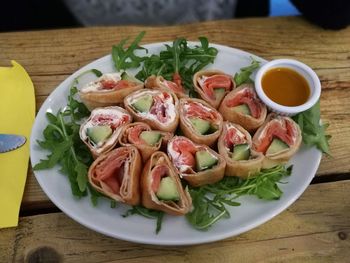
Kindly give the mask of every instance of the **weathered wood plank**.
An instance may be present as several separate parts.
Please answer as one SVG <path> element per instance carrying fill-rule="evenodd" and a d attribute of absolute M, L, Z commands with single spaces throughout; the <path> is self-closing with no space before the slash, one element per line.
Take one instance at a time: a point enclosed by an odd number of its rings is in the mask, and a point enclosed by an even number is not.
<path fill-rule="evenodd" d="M 21 262 L 28 253 L 40 247 L 51 247 L 67 262 L 174 262 L 315 262 L 347 262 L 350 257 L 350 204 L 348 200 L 348 194 L 350 190 L 350 180 L 337 182 L 311 185 L 297 202 L 277 217 L 263 225 L 249 232 L 236 237 L 209 244 L 184 247 L 164 247 L 145 245 L 140 245 L 106 237 L 87 229 L 73 221 L 61 213 L 50 214 L 21 218 L 18 228 L 0 230 L 0 262 Z"/>
<path fill-rule="evenodd" d="M 180 36 L 184 36 L 192 40 L 196 40 L 198 36 L 205 35 L 213 42 L 246 50 L 268 59 L 280 57 L 293 57 L 301 60 L 318 69 L 341 68 L 349 68 L 350 53 L 350 28 L 339 31 L 325 31 L 306 22 L 301 18 L 289 17 L 284 18 L 231 20 L 223 21 L 215 21 L 186 25 L 166 27 L 140 27 L 136 26 L 122 27 L 97 27 L 93 28 L 11 33 L 0 34 L 0 64 L 7 64 L 10 59 L 15 59 L 24 65 L 31 75 L 53 75 L 70 74 L 82 66 L 110 52 L 111 46 L 127 36 L 134 36 L 142 30 L 148 31 L 143 42 L 144 43 L 168 41 Z"/>
<path fill-rule="evenodd" d="M 348 88 L 332 89 L 325 89 L 321 95 L 321 115 L 324 122 L 330 124 L 330 125 L 326 132 L 332 136 L 330 142 L 330 148 L 331 156 L 323 156 L 317 175 L 322 175 L 342 173 L 350 173 L 350 168 L 349 157 L 350 141 L 349 137 L 350 131 L 350 99 L 349 101 L 350 85 Z"/>

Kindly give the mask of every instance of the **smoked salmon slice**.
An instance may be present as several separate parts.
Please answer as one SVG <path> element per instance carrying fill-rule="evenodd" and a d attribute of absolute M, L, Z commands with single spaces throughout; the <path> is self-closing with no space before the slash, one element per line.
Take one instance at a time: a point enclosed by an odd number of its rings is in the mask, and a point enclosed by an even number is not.
<path fill-rule="evenodd" d="M 117 201 L 132 205 L 137 205 L 140 201 L 140 190 L 139 190 L 142 165 L 141 157 L 136 147 L 132 146 L 127 147 L 120 147 L 97 158 L 90 167 L 88 173 L 88 178 L 91 186 L 99 192 Z"/>
<path fill-rule="evenodd" d="M 167 122 L 170 117 L 167 112 L 167 106 L 165 102 L 166 100 L 169 96 L 167 93 L 163 93 L 163 95 L 162 97 L 158 96 L 153 97 L 153 105 L 150 110 L 150 113 L 154 115 L 155 115 L 159 122 L 163 123 Z"/>
<path fill-rule="evenodd" d="M 129 88 L 134 87 L 138 85 L 138 83 L 133 82 L 126 80 L 121 80 L 117 81 L 113 80 L 103 80 L 99 83 L 101 83 L 100 89 L 105 90 L 116 90 L 125 88 Z"/>
<path fill-rule="evenodd" d="M 254 89 L 243 89 L 242 91 L 237 93 L 235 97 L 228 99 L 225 103 L 227 107 L 233 107 L 245 104 L 248 106 L 251 114 L 254 118 L 259 118 L 261 113 L 261 106 L 262 102 L 258 99 L 256 93 L 252 90 Z"/>
<path fill-rule="evenodd" d="M 186 104 L 188 108 L 186 110 L 186 117 L 190 118 L 191 117 L 198 117 L 202 119 L 213 121 L 217 119 L 218 117 L 218 112 L 211 109 L 198 102 L 193 101 L 189 101 Z"/>
<path fill-rule="evenodd" d="M 204 144 L 209 146 L 213 146 L 216 142 L 221 133 L 222 129 L 223 121 L 221 114 L 214 108 L 204 101 L 199 99 L 189 98 L 181 98 L 180 101 L 180 127 L 185 136 L 190 139 L 194 142 L 200 144 Z"/>
<path fill-rule="evenodd" d="M 80 126 L 80 130 L 79 132 L 81 140 L 87 145 L 90 151 L 95 159 L 99 156 L 112 150 L 117 143 L 119 135 L 123 127 L 127 124 L 132 122 L 132 116 L 124 109 L 120 107 L 116 106 L 109 106 L 111 107 L 98 108 L 94 109 L 91 113 L 89 118 Z M 110 129 L 110 133 L 98 138 L 98 140 L 93 136 L 94 134 L 93 130 L 95 130 L 95 134 L 100 127 L 107 129 Z"/>
<path fill-rule="evenodd" d="M 154 152 L 162 149 L 165 150 L 168 142 L 173 136 L 173 134 L 169 132 L 165 132 L 157 130 L 152 130 L 148 124 L 141 122 L 136 122 L 125 125 L 121 132 L 118 140 L 120 145 L 124 146 L 128 146 L 133 145 L 138 149 L 142 156 L 143 161 L 146 162 L 149 158 Z M 159 139 L 157 142 L 150 144 L 143 140 L 141 134 L 144 132 L 152 132 L 159 135 Z"/>
<path fill-rule="evenodd" d="M 250 132 L 253 132 L 259 128 L 264 122 L 266 118 L 267 113 L 267 109 L 265 105 L 260 100 L 257 95 L 253 84 L 243 84 L 238 87 L 227 94 L 223 100 L 219 108 L 219 111 L 222 115 L 224 120 L 241 125 L 244 128 Z"/>
<path fill-rule="evenodd" d="M 263 134 L 262 133 L 260 143 L 261 144 L 257 145 L 256 150 L 259 152 L 265 153 L 270 145 L 272 141 L 274 138 L 278 138 L 289 146 L 290 146 L 295 142 L 296 136 L 296 130 L 288 119 L 284 119 L 284 121 L 271 121 L 266 127 Z"/>
<path fill-rule="evenodd" d="M 192 206 L 192 200 L 188 190 L 183 187 L 179 177 L 169 159 L 167 155 L 163 152 L 158 151 L 153 153 L 145 165 L 143 170 L 141 179 L 142 205 L 147 208 L 161 211 L 173 215 L 183 215 L 189 212 Z M 169 195 L 167 199 L 162 198 L 158 193 L 162 178 L 169 179 L 173 182 L 172 189 L 168 189 L 168 191 L 177 192 L 177 197 L 172 199 Z"/>
<path fill-rule="evenodd" d="M 230 91 L 232 88 L 232 82 L 231 77 L 221 74 L 223 75 L 214 75 L 207 77 L 202 77 L 201 82 L 199 79 L 198 81 L 203 90 L 209 98 L 213 99 L 213 100 L 217 99 L 214 92 L 214 89 L 224 88 L 226 91 Z"/>
<path fill-rule="evenodd" d="M 115 194 L 119 194 L 119 190 L 123 180 L 124 176 L 125 168 L 124 170 L 125 161 L 127 160 L 128 152 L 125 148 L 124 150 L 117 153 L 111 154 L 101 163 L 97 164 L 95 173 L 96 173 L 95 178 L 100 181 L 104 182 L 111 190 Z"/>
<path fill-rule="evenodd" d="M 226 164 L 225 160 L 217 153 L 209 147 L 205 145 L 201 145 L 193 143 L 190 139 L 182 136 L 175 136 L 169 141 L 167 151 L 169 157 L 179 175 L 191 185 L 195 187 L 203 185 L 215 183 L 223 178 Z M 204 168 L 200 168 L 198 161 L 199 161 L 199 154 L 203 154 L 213 162 L 204 166 Z"/>
<path fill-rule="evenodd" d="M 247 139 L 246 134 L 245 134 L 241 132 L 236 128 L 234 127 L 230 127 L 232 128 L 228 128 L 225 134 L 224 140 L 225 144 L 225 145 L 228 149 L 232 149 L 234 145 L 241 144 L 243 144 L 247 142 Z"/>
<path fill-rule="evenodd" d="M 274 166 L 288 162 L 293 155 L 297 152 L 301 144 L 302 138 L 301 131 L 299 125 L 290 118 L 285 116 L 280 116 L 274 113 L 270 113 L 267 117 L 265 122 L 256 132 L 253 137 L 253 148 L 258 152 L 260 152 L 265 155 L 263 163 L 263 168 L 270 168 Z M 282 142 L 276 150 L 268 150 L 275 138 Z M 275 140 L 275 144 L 279 142 Z M 280 146 L 281 144 L 286 146 Z"/>
<path fill-rule="evenodd" d="M 144 87 L 143 83 L 135 79 L 135 81 L 127 79 L 122 79 L 122 73 L 106 73 L 97 79 L 84 85 L 79 91 L 79 95 L 84 104 L 91 110 L 100 107 L 115 105 L 122 103 L 125 97 L 131 93 Z"/>
<path fill-rule="evenodd" d="M 183 137 L 174 141 L 172 145 L 173 149 L 178 155 L 178 156 L 175 162 L 176 162 L 177 166 L 181 167 L 184 166 L 189 168 L 190 170 L 188 171 L 184 170 L 183 173 L 189 172 L 194 169 L 195 165 L 195 159 L 194 154 L 195 154 L 197 150 L 194 144 L 189 140 L 184 137 Z"/>
<path fill-rule="evenodd" d="M 252 146 L 252 140 L 251 136 L 248 131 L 241 126 L 227 121 L 224 122 L 222 134 L 220 135 L 218 143 L 218 148 L 220 155 L 226 160 L 225 176 L 235 176 L 240 177 L 245 179 L 255 175 L 260 171 L 263 163 L 264 158 L 263 154 L 255 151 Z M 234 155 L 236 147 L 243 147 L 244 154 L 241 151 L 240 156 Z"/>
<path fill-rule="evenodd" d="M 176 96 L 172 91 L 163 89 L 142 89 L 131 94 L 126 97 L 124 101 L 125 108 L 129 111 L 136 120 L 147 124 L 153 129 L 159 130 L 167 132 L 174 132 L 177 128 L 179 119 L 178 112 L 178 100 Z M 141 100 L 147 98 L 151 98 L 146 100 L 147 105 L 149 105 L 145 109 L 139 110 L 133 106 Z"/>
<path fill-rule="evenodd" d="M 217 70 L 203 70 L 197 72 L 193 77 L 193 84 L 195 89 L 201 98 L 211 105 L 213 108 L 218 108 L 222 100 L 228 92 L 235 88 L 235 84 L 231 76 L 221 71 Z"/>
<path fill-rule="evenodd" d="M 162 76 L 157 76 L 153 75 L 147 78 L 145 82 L 145 84 L 146 88 L 151 89 L 165 89 L 170 90 L 175 93 L 178 98 L 187 97 L 188 97 L 188 95 L 186 91 L 182 85 L 182 81 L 181 77 L 178 73 L 174 73 L 172 81 L 164 79 Z"/>
<path fill-rule="evenodd" d="M 153 168 L 152 171 L 151 175 L 153 179 L 152 182 L 152 186 L 151 186 L 153 191 L 156 192 L 157 192 L 160 184 L 160 180 L 164 177 L 169 173 L 168 169 L 170 169 L 165 165 L 158 165 Z"/>
<path fill-rule="evenodd" d="M 147 125 L 146 127 L 143 125 L 134 125 L 129 129 L 128 130 L 128 141 L 133 144 L 145 144 L 145 141 L 139 137 L 143 131 L 149 130 L 147 128 Z"/>

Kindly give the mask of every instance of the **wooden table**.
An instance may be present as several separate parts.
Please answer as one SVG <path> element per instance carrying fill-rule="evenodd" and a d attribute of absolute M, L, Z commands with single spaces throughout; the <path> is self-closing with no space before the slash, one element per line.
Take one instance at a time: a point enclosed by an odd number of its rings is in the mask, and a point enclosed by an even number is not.
<path fill-rule="evenodd" d="M 304 194 L 288 209 L 270 221 L 255 229 L 239 236 L 208 244 L 184 247 L 165 247 L 135 244 L 110 238 L 94 232 L 78 224 L 59 211 L 43 193 L 30 170 L 22 204 L 19 227 L 0 230 L 0 262 L 14 262 L 41 257 L 48 257 L 62 259 L 66 262 L 106 262 L 110 261 L 141 262 L 165 261 L 170 262 L 343 262 L 350 262 L 350 138 L 350 28 L 339 31 L 326 31 L 310 24 L 299 18 L 286 17 L 278 18 L 246 19 L 200 23 L 183 26 L 165 27 L 101 27 L 78 29 L 9 33 L 0 33 L 0 65 L 7 66 L 10 60 L 15 59 L 25 67 L 32 78 L 36 89 L 37 109 L 58 84 L 82 66 L 109 53 L 112 45 L 127 36 L 133 37 L 142 30 L 148 31 L 142 44 L 170 40 L 182 36 L 194 40 L 203 35 L 208 37 L 210 41 L 248 51 L 268 59 L 288 57 L 303 61 L 315 69 L 322 82 L 321 110 L 323 120 L 330 123 L 328 131 L 333 137 L 331 141 L 331 149 L 332 157 L 324 157 L 315 178 Z"/>

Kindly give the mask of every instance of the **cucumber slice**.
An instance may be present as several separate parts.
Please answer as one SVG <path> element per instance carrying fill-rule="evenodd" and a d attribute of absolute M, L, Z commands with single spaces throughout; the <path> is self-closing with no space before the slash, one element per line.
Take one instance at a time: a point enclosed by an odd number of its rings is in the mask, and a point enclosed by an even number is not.
<path fill-rule="evenodd" d="M 232 160 L 237 161 L 244 160 L 248 160 L 250 156 L 250 148 L 248 144 L 238 144 L 234 146 L 232 156 Z"/>
<path fill-rule="evenodd" d="M 266 152 L 266 154 L 274 154 L 289 148 L 289 147 L 286 143 L 281 140 L 277 138 L 274 138 L 272 141 L 272 142 Z"/>
<path fill-rule="evenodd" d="M 215 95 L 215 99 L 217 100 L 221 100 L 225 95 L 225 89 L 223 88 L 214 88 L 213 90 Z"/>
<path fill-rule="evenodd" d="M 217 158 L 211 155 L 208 151 L 203 150 L 201 151 L 197 151 L 195 155 L 197 172 L 198 171 L 202 171 L 210 168 L 217 164 L 218 160 Z"/>
<path fill-rule="evenodd" d="M 191 118 L 189 119 L 195 131 L 203 135 L 207 133 L 211 126 L 209 121 L 198 118 Z"/>
<path fill-rule="evenodd" d="M 249 108 L 247 104 L 241 104 L 241 105 L 233 107 L 233 110 L 239 113 L 246 115 L 251 115 L 250 109 Z"/>
<path fill-rule="evenodd" d="M 132 107 L 139 112 L 149 112 L 150 109 L 152 105 L 153 101 L 153 99 L 151 95 L 146 95 L 139 98 L 139 99 L 132 104 Z"/>
<path fill-rule="evenodd" d="M 161 138 L 161 134 L 159 132 L 153 131 L 143 131 L 142 133 L 141 131 L 140 138 L 143 140 L 149 145 L 153 146 L 157 143 L 158 143 Z"/>
<path fill-rule="evenodd" d="M 142 82 L 133 76 L 129 75 L 124 71 L 121 75 L 121 79 L 123 80 L 127 80 L 132 82 L 136 82 L 142 84 Z"/>
<path fill-rule="evenodd" d="M 112 133 L 112 130 L 110 126 L 93 126 L 95 127 L 87 128 L 87 136 L 96 144 L 97 144 L 102 141 L 107 139 Z"/>
<path fill-rule="evenodd" d="M 176 183 L 174 179 L 168 176 L 166 177 L 164 177 L 161 179 L 159 187 L 156 193 L 156 195 L 159 199 L 163 200 L 172 201 L 177 201 L 181 198 L 180 197 L 176 184 Z"/>
<path fill-rule="evenodd" d="M 217 131 L 218 130 L 218 126 L 216 125 L 211 124 L 209 129 L 206 133 L 206 135 L 211 134 Z"/>

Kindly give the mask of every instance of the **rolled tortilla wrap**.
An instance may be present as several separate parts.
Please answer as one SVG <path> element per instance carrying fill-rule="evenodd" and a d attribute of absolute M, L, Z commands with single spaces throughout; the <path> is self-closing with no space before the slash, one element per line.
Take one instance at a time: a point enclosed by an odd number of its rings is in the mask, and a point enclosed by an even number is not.
<path fill-rule="evenodd" d="M 252 140 L 249 132 L 239 125 L 228 122 L 224 122 L 223 131 L 219 138 L 218 145 L 218 150 L 220 155 L 226 160 L 226 165 L 225 176 L 237 176 L 243 178 L 247 178 L 254 175 L 260 171 L 264 159 L 264 155 L 253 150 L 252 147 Z M 237 152 L 240 146 L 245 152 Z"/>
<path fill-rule="evenodd" d="M 190 139 L 194 142 L 199 144 L 203 144 L 211 146 L 216 142 L 221 133 L 223 124 L 223 120 L 221 115 L 218 111 L 203 100 L 197 99 L 186 98 L 180 100 L 180 127 L 185 136 Z"/>
<path fill-rule="evenodd" d="M 131 123 L 132 117 L 126 110 L 120 107 L 116 106 L 111 106 L 109 107 L 101 108 L 97 108 L 91 112 L 90 116 L 80 127 L 80 137 L 83 142 L 87 145 L 95 159 L 102 154 L 112 150 L 118 142 L 118 138 L 121 130 L 125 124 Z"/>
<path fill-rule="evenodd" d="M 297 123 L 294 122 L 290 117 L 280 116 L 274 113 L 270 113 L 267 117 L 265 122 L 256 132 L 253 137 L 253 147 L 255 151 L 263 153 L 265 156 L 263 164 L 263 168 L 270 168 L 274 166 L 288 162 L 291 157 L 297 152 L 301 144 L 302 138 L 301 131 Z"/>
<path fill-rule="evenodd" d="M 136 147 L 132 146 L 121 147 L 114 150 L 97 158 L 90 167 L 88 174 L 88 178 L 91 186 L 99 192 L 114 200 L 131 205 L 136 205 L 140 203 L 140 179 L 142 167 L 141 157 Z"/>
<path fill-rule="evenodd" d="M 131 93 L 144 87 L 144 84 L 136 79 L 131 80 L 129 79 L 122 79 L 122 77 L 127 73 L 110 73 L 104 74 L 96 80 L 89 83 L 79 90 L 79 95 L 83 103 L 91 110 L 98 107 L 103 107 L 107 106 L 120 105 L 123 101 L 126 96 Z"/>
<path fill-rule="evenodd" d="M 187 94 L 185 89 L 177 84 L 175 82 L 164 79 L 162 76 L 157 76 L 153 75 L 149 77 L 148 77 L 145 82 L 145 87 L 148 89 L 159 89 L 159 88 L 163 89 L 170 90 L 179 98 L 189 97 L 188 96 L 188 94 Z"/>
<path fill-rule="evenodd" d="M 158 151 L 153 153 L 143 169 L 142 176 L 142 203 L 144 207 L 161 211 L 173 215 L 183 215 L 189 212 L 191 208 L 192 200 L 190 195 L 186 188 L 185 190 L 181 183 L 180 179 L 166 154 L 162 152 Z M 168 192 L 164 192 L 164 188 Z M 167 183 L 166 187 L 163 186 Z"/>
<path fill-rule="evenodd" d="M 263 124 L 266 118 L 267 110 L 266 105 L 261 102 L 256 93 L 253 84 L 244 84 L 228 93 L 223 100 L 219 108 L 219 112 L 223 115 L 224 120 L 239 124 L 244 128 L 250 132 L 254 131 Z"/>
<path fill-rule="evenodd" d="M 201 98 L 210 104 L 213 108 L 218 108 L 222 100 L 228 92 L 235 88 L 235 84 L 233 78 L 229 75 L 221 71 L 217 70 L 204 70 L 196 72 L 193 77 L 193 84 L 197 92 Z"/>
<path fill-rule="evenodd" d="M 161 89 L 143 89 L 133 93 L 129 95 L 124 99 L 124 103 L 125 107 L 137 121 L 146 123 L 153 129 L 159 130 L 167 132 L 174 132 L 178 125 L 179 120 L 178 107 L 178 100 L 175 94 L 169 90 Z"/>
<path fill-rule="evenodd" d="M 143 162 L 146 162 L 153 153 L 161 149 L 165 150 L 168 142 L 173 136 L 173 134 L 169 132 L 165 132 L 161 131 L 153 130 L 151 128 L 148 124 L 140 122 L 134 122 L 124 126 L 119 137 L 119 144 L 123 146 L 127 146 L 134 145 L 138 149 L 141 154 Z"/>
<path fill-rule="evenodd" d="M 193 143 L 190 139 L 182 136 L 175 136 L 169 141 L 167 151 L 168 155 L 174 166 L 178 174 L 192 186 L 196 187 L 208 184 L 212 184 L 221 180 L 224 175 L 226 163 L 224 158 L 207 146 Z"/>

